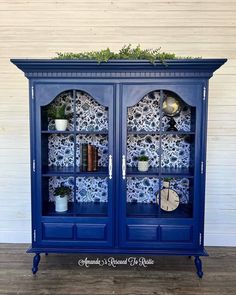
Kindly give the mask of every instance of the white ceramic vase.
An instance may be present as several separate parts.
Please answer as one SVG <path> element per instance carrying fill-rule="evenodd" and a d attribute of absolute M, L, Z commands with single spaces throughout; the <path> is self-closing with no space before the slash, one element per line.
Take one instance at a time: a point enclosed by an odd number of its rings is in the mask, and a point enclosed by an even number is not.
<path fill-rule="evenodd" d="M 67 119 L 55 119 L 55 126 L 57 131 L 65 131 L 67 129 L 68 121 Z"/>
<path fill-rule="evenodd" d="M 64 212 L 68 210 L 68 200 L 67 196 L 62 197 L 58 196 L 55 196 L 55 211 L 58 212 Z"/>
<path fill-rule="evenodd" d="M 149 167 L 149 165 L 148 161 L 138 161 L 138 169 L 140 172 L 144 172 L 148 171 Z"/>

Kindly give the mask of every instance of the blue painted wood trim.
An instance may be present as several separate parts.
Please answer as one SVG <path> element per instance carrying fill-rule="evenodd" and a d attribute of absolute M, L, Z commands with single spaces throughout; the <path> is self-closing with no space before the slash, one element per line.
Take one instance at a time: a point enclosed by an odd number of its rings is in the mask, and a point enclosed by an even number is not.
<path fill-rule="evenodd" d="M 27 251 L 27 253 L 41 253 L 45 252 L 50 253 L 71 253 L 92 254 L 126 254 L 148 255 L 152 255 L 165 256 L 167 255 L 176 256 L 182 255 L 180 256 L 209 256 L 206 250 L 204 249 L 200 251 L 198 250 L 185 250 L 187 249 L 179 250 L 142 250 L 130 249 L 132 250 L 126 249 L 104 248 L 103 249 L 91 248 L 81 249 L 77 247 L 73 248 L 69 247 L 69 248 L 64 247 L 58 248 L 60 247 L 44 247 L 36 248 L 30 247 Z"/>
<path fill-rule="evenodd" d="M 213 72 L 216 70 L 228 60 L 221 57 L 221 59 L 185 59 L 165 60 L 165 64 L 159 61 L 156 62 L 155 65 L 146 60 L 110 60 L 107 62 L 103 62 L 99 64 L 94 60 L 66 60 L 44 59 L 11 59 L 11 62 L 24 72 L 33 71 L 43 71 L 52 70 L 57 71 L 86 70 L 90 70 L 92 69 L 101 71 L 107 69 L 114 69 L 124 71 L 129 69 L 134 70 L 165 70 L 167 69 L 172 71 L 175 70 L 191 69 L 192 70 L 204 70 Z"/>
<path fill-rule="evenodd" d="M 35 117 L 35 100 L 33 96 L 32 89 L 33 86 L 34 88 L 34 84 L 30 79 L 29 84 L 29 110 L 30 132 L 30 164 L 31 170 L 30 168 L 31 178 L 31 226 L 32 230 L 31 235 L 32 246 L 34 246 L 37 244 L 36 241 L 37 235 L 35 236 L 37 228 L 37 218 L 35 213 L 37 210 L 37 206 L 36 202 L 33 197 L 36 193 L 36 167 L 34 163 L 35 163 L 36 155 L 36 134 L 35 129 L 36 131 L 35 123 L 36 123 L 34 119 Z"/>
<path fill-rule="evenodd" d="M 201 131 L 202 129 L 201 138 L 201 161 L 203 161 L 203 166 L 204 172 L 201 176 L 201 195 L 200 204 L 201 208 L 200 213 L 200 225 L 199 230 L 202 235 L 201 247 L 205 246 L 204 245 L 205 234 L 204 230 L 204 226 L 205 222 L 204 223 L 205 217 L 205 196 L 206 176 L 206 165 L 207 141 L 207 137 L 208 127 L 207 129 L 208 123 L 208 101 L 209 83 L 206 79 L 202 86 L 202 90 L 204 86 L 206 90 L 205 99 L 202 104 L 202 122 Z"/>

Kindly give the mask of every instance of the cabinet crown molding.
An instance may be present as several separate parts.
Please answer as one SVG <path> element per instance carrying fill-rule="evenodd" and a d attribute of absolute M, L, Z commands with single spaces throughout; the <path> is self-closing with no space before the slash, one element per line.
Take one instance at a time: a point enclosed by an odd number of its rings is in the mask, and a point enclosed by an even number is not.
<path fill-rule="evenodd" d="M 88 60 L 64 60 L 42 59 L 11 59 L 11 62 L 24 72 L 27 78 L 97 78 L 179 78 L 189 78 L 193 77 L 206 78 L 210 78 L 215 70 L 216 70 L 228 60 L 226 59 L 192 59 L 170 60 L 166 60 L 164 64 L 158 61 L 154 65 L 146 60 L 112 60 L 98 64 L 98 61 Z"/>

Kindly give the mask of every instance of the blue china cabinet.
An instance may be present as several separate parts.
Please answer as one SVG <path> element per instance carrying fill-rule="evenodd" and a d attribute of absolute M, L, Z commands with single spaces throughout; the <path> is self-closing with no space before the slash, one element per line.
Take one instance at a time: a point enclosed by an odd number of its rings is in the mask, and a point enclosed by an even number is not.
<path fill-rule="evenodd" d="M 198 277 L 203 275 L 200 257 L 208 255 L 204 249 L 204 214 L 207 120 L 208 80 L 219 67 L 226 62 L 226 59 L 203 59 L 167 60 L 164 64 L 158 61 L 154 66 L 147 61 L 116 60 L 99 64 L 95 61 L 73 60 L 56 60 L 12 59 L 12 63 L 24 72 L 29 81 L 31 152 L 32 205 L 32 246 L 27 252 L 35 253 L 32 271 L 37 272 L 41 253 L 90 253 L 194 256 Z M 97 169 L 92 171 L 81 170 L 82 147 L 83 143 L 95 145 L 98 151 Z M 56 131 L 55 122 L 48 117 L 48 109 L 52 106 L 65 105 L 69 120 L 66 131 Z M 55 211 L 55 202 L 54 190 L 61 185 L 71 187 L 71 193 L 68 199 L 68 210 L 60 213 Z M 164 104 L 168 102 L 168 98 L 178 100 L 179 112 L 174 118 L 174 128 L 170 128 L 170 118 L 164 110 Z M 138 159 L 142 154 L 148 157 L 149 169 L 145 171 L 138 170 Z"/>

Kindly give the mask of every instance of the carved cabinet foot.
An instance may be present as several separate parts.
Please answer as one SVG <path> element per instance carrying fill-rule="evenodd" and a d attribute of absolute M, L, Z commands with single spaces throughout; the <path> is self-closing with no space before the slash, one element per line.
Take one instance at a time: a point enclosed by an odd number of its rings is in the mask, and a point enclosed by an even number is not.
<path fill-rule="evenodd" d="M 196 256 L 194 261 L 195 263 L 196 268 L 198 277 L 201 278 L 203 277 L 202 265 L 201 258 L 200 260 L 199 256 Z"/>
<path fill-rule="evenodd" d="M 35 254 L 35 255 L 33 259 L 33 263 L 32 272 L 34 274 L 36 274 L 37 270 L 38 272 L 38 267 L 40 260 L 40 254 L 39 253 Z"/>

